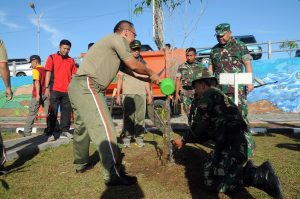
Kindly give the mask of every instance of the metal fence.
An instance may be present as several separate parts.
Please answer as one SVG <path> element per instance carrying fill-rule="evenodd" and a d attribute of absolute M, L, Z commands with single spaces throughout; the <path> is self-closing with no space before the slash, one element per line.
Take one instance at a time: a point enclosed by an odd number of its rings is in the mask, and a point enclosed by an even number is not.
<path fill-rule="evenodd" d="M 246 44 L 246 46 L 252 46 L 257 45 L 261 47 L 262 49 L 261 53 L 264 55 L 266 55 L 268 59 L 271 59 L 273 54 L 276 53 L 285 53 L 283 52 L 289 53 L 289 51 L 292 54 L 289 54 L 293 57 L 296 55 L 292 53 L 294 53 L 298 50 L 300 50 L 300 40 L 283 40 L 285 41 L 280 41 L 272 42 L 272 41 L 256 43 Z M 286 42 L 296 42 L 294 43 L 298 44 L 298 48 L 290 49 L 286 48 L 281 50 L 280 45 Z M 199 50 L 207 50 L 213 48 L 211 47 L 202 47 L 198 48 L 195 49 Z M 198 57 L 203 58 L 210 56 L 209 55 L 209 54 L 203 54 Z M 257 54 L 254 52 L 250 52 L 250 54 Z"/>

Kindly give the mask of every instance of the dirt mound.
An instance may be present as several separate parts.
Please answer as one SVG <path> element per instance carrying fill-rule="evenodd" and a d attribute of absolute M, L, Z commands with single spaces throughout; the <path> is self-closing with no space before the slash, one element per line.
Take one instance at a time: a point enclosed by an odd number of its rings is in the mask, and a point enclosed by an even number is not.
<path fill-rule="evenodd" d="M 265 100 L 260 100 L 262 101 L 259 101 L 252 103 L 248 105 L 248 112 L 251 113 L 255 114 L 272 113 L 282 113 L 282 111 L 270 102 Z"/>

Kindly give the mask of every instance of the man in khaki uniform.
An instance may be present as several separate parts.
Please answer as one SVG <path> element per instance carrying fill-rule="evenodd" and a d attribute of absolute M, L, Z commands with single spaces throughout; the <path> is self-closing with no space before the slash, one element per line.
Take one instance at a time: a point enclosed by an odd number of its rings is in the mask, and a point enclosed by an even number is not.
<path fill-rule="evenodd" d="M 4 84 L 6 88 L 6 92 L 5 90 L 7 100 L 11 100 L 13 96 L 13 95 L 10 84 L 10 75 L 7 63 L 8 57 L 7 59 L 7 54 L 5 46 L 3 41 L 1 39 L 0 41 L 0 74 L 4 83 Z M 6 160 L 6 155 L 2 137 L 0 131 L 0 175 L 1 175 L 6 172 L 5 171 L 4 168 L 4 164 Z"/>
<path fill-rule="evenodd" d="M 87 53 L 77 72 L 72 78 L 69 88 L 69 95 L 74 114 L 74 155 L 77 172 L 81 173 L 89 168 L 89 147 L 90 139 L 95 144 L 99 153 L 101 162 L 104 168 L 104 178 L 106 186 L 125 185 L 131 185 L 136 183 L 137 177 L 125 175 L 121 168 L 121 154 L 117 144 L 116 131 L 102 91 L 106 89 L 117 74 L 122 63 L 124 71 L 131 72 L 133 71 L 137 73 L 149 76 L 153 83 L 159 83 L 159 77 L 144 64 L 136 60 L 132 55 L 130 51 L 129 45 L 134 39 L 136 35 L 134 26 L 131 22 L 123 20 L 117 23 L 114 29 L 114 33 L 110 34 L 94 44 L 92 48 Z"/>
<path fill-rule="evenodd" d="M 150 83 L 142 81 L 130 75 L 121 72 L 120 71 L 118 75 L 117 88 L 117 104 L 121 105 L 121 89 L 123 96 L 123 133 L 126 135 L 123 139 L 123 147 L 130 147 L 130 142 L 133 135 L 137 146 L 142 147 L 145 145 L 143 141 L 144 137 L 145 127 L 146 101 L 146 93 L 147 95 L 147 101 L 149 105 L 152 101 L 152 96 L 150 90 Z M 129 45 L 132 51 L 132 55 L 139 61 L 145 63 L 145 62 L 140 54 L 141 47 L 141 43 L 139 40 L 135 40 Z M 135 73 L 136 76 L 140 76 L 139 75 Z"/>

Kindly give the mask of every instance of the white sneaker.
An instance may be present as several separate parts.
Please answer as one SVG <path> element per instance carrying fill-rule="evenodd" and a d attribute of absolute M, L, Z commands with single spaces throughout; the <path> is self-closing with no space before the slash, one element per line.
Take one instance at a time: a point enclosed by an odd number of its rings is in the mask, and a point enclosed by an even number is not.
<path fill-rule="evenodd" d="M 55 141 L 55 138 L 52 134 L 50 137 L 49 135 L 47 141 L 50 142 Z"/>
<path fill-rule="evenodd" d="M 71 133 L 67 132 L 62 132 L 60 136 L 60 138 L 66 138 L 73 139 L 73 135 Z"/>

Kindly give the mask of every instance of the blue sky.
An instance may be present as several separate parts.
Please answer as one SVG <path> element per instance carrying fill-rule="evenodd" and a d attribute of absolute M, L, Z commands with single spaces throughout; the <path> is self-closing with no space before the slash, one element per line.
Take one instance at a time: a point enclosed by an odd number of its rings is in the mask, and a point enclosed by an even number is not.
<path fill-rule="evenodd" d="M 200 0 L 191 0 L 191 4 L 183 5 L 175 11 L 172 18 L 174 39 L 172 41 L 169 23 L 168 13 L 165 9 L 165 43 L 175 43 L 175 47 L 205 47 L 214 45 L 216 42 L 214 35 L 214 28 L 218 23 L 227 22 L 231 24 L 231 28 L 234 35 L 246 35 L 250 34 L 255 35 L 258 42 L 289 40 L 293 40 L 300 39 L 300 28 L 299 24 L 300 12 L 300 0 L 254 0 L 250 1 L 238 0 L 202 0 L 202 5 Z M 75 57 L 86 51 L 88 43 L 97 41 L 102 37 L 112 32 L 114 25 L 120 20 L 124 19 L 129 20 L 130 1 L 133 7 L 139 1 L 135 0 L 112 0 L 108 1 L 92 0 L 83 1 L 75 0 L 34 0 L 36 10 L 38 14 L 42 14 L 41 23 L 40 45 L 41 51 L 41 59 L 46 59 L 48 55 L 57 51 L 60 39 L 69 39 L 72 43 L 71 56 Z M 8 49 L 9 58 L 27 58 L 31 55 L 37 53 L 37 32 L 36 17 L 33 11 L 29 6 L 30 0 L 2 0 L 0 10 L 0 39 L 4 40 Z M 132 21 L 135 25 L 138 36 L 137 37 L 142 43 L 149 44 L 156 50 L 152 35 L 152 12 L 149 8 L 144 10 L 143 14 L 138 16 L 132 15 Z M 184 40 L 185 33 L 190 33 L 188 37 Z M 288 56 L 286 53 L 280 56 Z"/>

